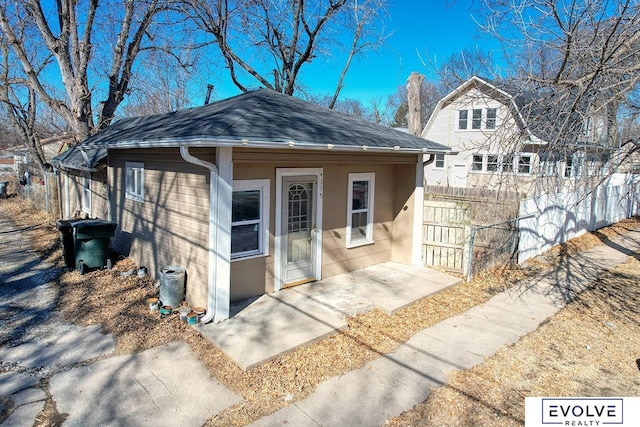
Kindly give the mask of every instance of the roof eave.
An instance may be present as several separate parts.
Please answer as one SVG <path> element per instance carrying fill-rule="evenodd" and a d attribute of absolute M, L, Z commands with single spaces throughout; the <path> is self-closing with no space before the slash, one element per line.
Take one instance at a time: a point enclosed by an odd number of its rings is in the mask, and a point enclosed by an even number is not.
<path fill-rule="evenodd" d="M 443 146 L 442 149 L 432 147 L 414 148 L 397 146 L 387 147 L 379 147 L 364 145 L 357 146 L 334 144 L 320 144 L 301 141 L 261 140 L 242 138 L 186 138 L 182 139 L 110 141 L 87 145 L 90 147 L 116 149 L 151 148 L 171 148 L 184 146 L 195 147 L 248 147 L 272 149 L 295 149 L 315 151 L 367 152 L 388 153 L 393 152 L 411 154 L 424 154 L 447 153 L 452 149 Z"/>
<path fill-rule="evenodd" d="M 102 162 L 94 167 L 92 166 L 84 166 L 62 162 L 54 161 L 53 160 L 52 164 L 55 168 L 68 171 L 72 170 L 86 172 L 94 173 L 100 171 L 106 167 L 106 162 Z"/>

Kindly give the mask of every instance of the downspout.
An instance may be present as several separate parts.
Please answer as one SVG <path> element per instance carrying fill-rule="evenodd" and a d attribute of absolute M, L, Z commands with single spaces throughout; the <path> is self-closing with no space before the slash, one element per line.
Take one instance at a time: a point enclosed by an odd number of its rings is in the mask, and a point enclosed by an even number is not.
<path fill-rule="evenodd" d="M 203 324 L 211 321 L 215 317 L 216 303 L 216 271 L 217 261 L 216 257 L 217 229 L 216 216 L 218 201 L 217 192 L 218 194 L 218 169 L 216 165 L 193 156 L 189 152 L 189 147 L 185 146 L 181 146 L 180 151 L 182 158 L 188 162 L 206 168 L 210 171 L 210 200 L 209 223 L 208 260 L 208 276 L 207 309 L 205 317 L 200 320 Z"/>

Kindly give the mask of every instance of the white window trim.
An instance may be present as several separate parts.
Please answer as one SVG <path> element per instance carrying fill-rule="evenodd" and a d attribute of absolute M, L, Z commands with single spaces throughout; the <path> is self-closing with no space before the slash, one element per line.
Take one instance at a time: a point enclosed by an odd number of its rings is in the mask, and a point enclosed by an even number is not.
<path fill-rule="evenodd" d="M 81 211 L 91 215 L 92 211 L 92 182 L 90 174 L 91 173 L 86 171 L 82 173 L 82 182 L 81 205 Z"/>
<path fill-rule="evenodd" d="M 531 176 L 533 173 L 533 160 L 534 162 L 533 154 L 529 153 L 521 153 L 516 156 L 516 158 L 515 173 L 519 176 Z M 525 173 L 524 172 L 520 172 L 519 168 L 520 164 L 520 159 L 528 156 L 529 160 L 529 172 Z"/>
<path fill-rule="evenodd" d="M 457 111 L 456 124 L 456 129 L 460 131 L 467 131 L 469 130 L 470 124 L 469 109 L 458 109 Z M 464 120 L 465 126 L 464 128 L 460 127 L 460 120 L 461 122 L 460 114 L 461 116 L 461 111 L 465 111 L 467 116 Z"/>
<path fill-rule="evenodd" d="M 446 167 L 446 156 L 443 154 L 434 154 L 433 169 L 442 170 L 444 170 Z M 442 156 L 442 160 L 443 164 L 442 166 L 437 166 L 438 158 L 438 156 Z"/>
<path fill-rule="evenodd" d="M 500 124 L 499 110 L 495 107 L 485 107 L 481 108 L 473 107 L 467 108 L 460 108 L 455 111 L 457 112 L 456 119 L 456 123 L 455 130 L 462 132 L 494 132 L 499 128 Z M 495 109 L 496 110 L 496 114 L 493 128 L 488 128 L 487 125 L 488 110 Z M 480 128 L 473 128 L 473 114 L 474 110 L 481 110 L 480 121 Z M 467 111 L 466 128 L 460 128 L 460 111 Z"/>
<path fill-rule="evenodd" d="M 375 184 L 375 173 L 350 173 L 348 177 L 348 185 L 347 216 L 346 239 L 346 248 L 352 248 L 367 245 L 375 243 L 373 237 L 374 204 Z M 364 239 L 352 240 L 352 214 L 366 210 L 359 210 L 353 211 L 353 183 L 356 181 L 368 181 L 368 202 L 369 206 L 367 210 L 366 209 L 367 215 L 366 235 Z"/>
<path fill-rule="evenodd" d="M 487 173 L 487 154 L 483 153 L 472 153 L 471 156 L 471 162 L 469 172 L 472 173 L 478 174 L 483 173 Z M 474 167 L 474 157 L 476 157 L 477 156 L 482 156 L 482 162 L 481 169 L 479 170 L 475 170 Z"/>
<path fill-rule="evenodd" d="M 270 179 L 257 179 L 253 180 L 234 180 L 232 184 L 233 192 L 242 191 L 260 191 L 261 195 L 260 200 L 261 205 L 260 210 L 260 233 L 258 245 L 259 245 L 258 251 L 251 251 L 235 254 L 231 254 L 231 262 L 238 261 L 267 256 L 269 255 L 269 231 L 270 183 Z M 232 222 L 231 227 L 234 225 L 241 225 L 241 223 L 236 223 Z"/>
<path fill-rule="evenodd" d="M 125 198 L 131 200 L 142 203 L 144 203 L 144 163 L 134 162 L 125 162 Z M 135 191 L 130 191 L 130 186 L 128 180 L 129 175 L 128 170 L 139 171 L 140 173 L 140 185 L 141 191 L 139 194 L 134 192 Z"/>

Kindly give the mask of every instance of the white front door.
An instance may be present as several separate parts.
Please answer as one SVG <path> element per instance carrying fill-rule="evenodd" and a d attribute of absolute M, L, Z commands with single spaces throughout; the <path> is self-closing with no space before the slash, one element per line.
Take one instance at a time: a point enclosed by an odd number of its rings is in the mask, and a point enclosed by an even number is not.
<path fill-rule="evenodd" d="M 321 235 L 321 192 L 322 174 L 315 169 L 287 169 L 278 171 L 277 223 L 278 249 L 277 255 L 276 290 L 284 287 L 308 282 L 320 279 Z"/>

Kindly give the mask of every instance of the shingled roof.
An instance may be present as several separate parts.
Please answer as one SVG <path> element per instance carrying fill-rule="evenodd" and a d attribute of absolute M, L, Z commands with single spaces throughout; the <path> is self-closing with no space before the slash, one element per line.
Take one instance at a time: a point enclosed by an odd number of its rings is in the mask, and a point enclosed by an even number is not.
<path fill-rule="evenodd" d="M 329 149 L 353 151 L 394 151 L 418 153 L 444 153 L 451 150 L 446 146 L 306 102 L 302 100 L 267 89 L 259 89 L 203 106 L 174 112 L 119 120 L 80 144 L 86 148 L 118 148 L 190 146 L 253 146 L 265 148 L 278 148 Z"/>
<path fill-rule="evenodd" d="M 97 171 L 101 167 L 105 166 L 105 160 L 107 156 L 107 148 L 93 148 L 77 145 L 71 147 L 57 156 L 52 160 L 52 164 L 58 168 L 93 172 Z"/>

